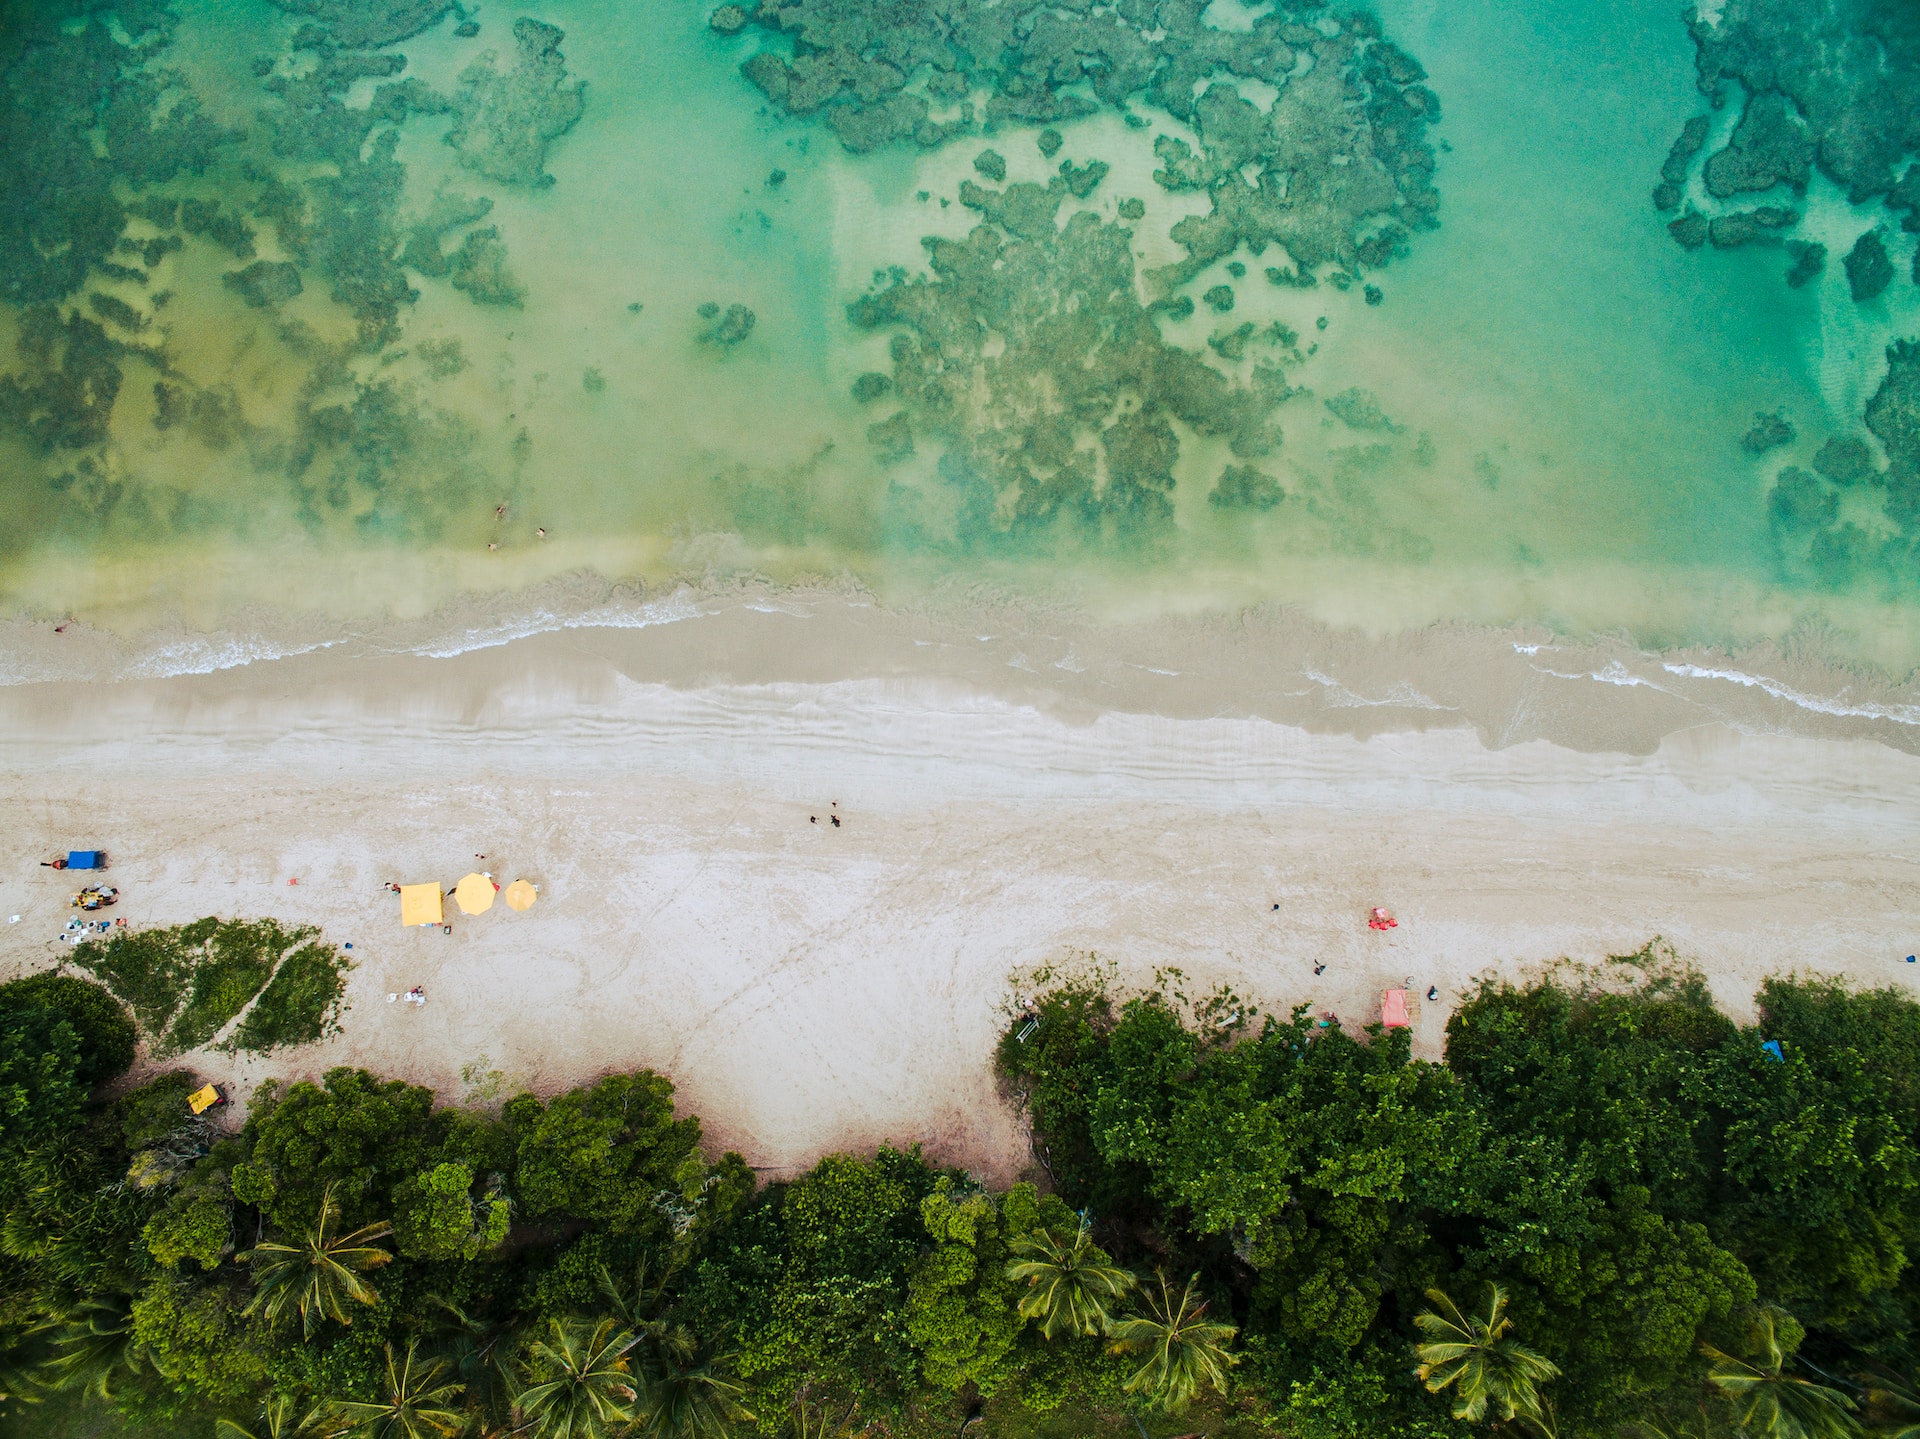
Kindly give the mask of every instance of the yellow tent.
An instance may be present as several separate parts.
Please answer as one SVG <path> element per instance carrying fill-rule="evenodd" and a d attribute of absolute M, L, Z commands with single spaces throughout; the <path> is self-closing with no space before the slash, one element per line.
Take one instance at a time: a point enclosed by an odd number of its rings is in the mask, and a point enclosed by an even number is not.
<path fill-rule="evenodd" d="M 505 891 L 505 900 L 508 906 L 517 911 L 524 911 L 532 907 L 537 897 L 537 887 L 522 878 L 513 882 Z"/>
<path fill-rule="evenodd" d="M 209 1084 L 187 1097 L 187 1102 L 193 1115 L 199 1115 L 209 1108 L 222 1102 L 222 1096 L 215 1085 Z"/>
<path fill-rule="evenodd" d="M 443 897 L 438 883 L 402 885 L 399 890 L 402 905 L 401 916 L 403 926 L 438 925 L 443 922 Z"/>
<path fill-rule="evenodd" d="M 496 895 L 496 887 L 487 876 L 477 873 L 469 873 L 460 880 L 454 892 L 456 902 L 463 913 L 473 915 L 483 913 L 493 905 Z"/>

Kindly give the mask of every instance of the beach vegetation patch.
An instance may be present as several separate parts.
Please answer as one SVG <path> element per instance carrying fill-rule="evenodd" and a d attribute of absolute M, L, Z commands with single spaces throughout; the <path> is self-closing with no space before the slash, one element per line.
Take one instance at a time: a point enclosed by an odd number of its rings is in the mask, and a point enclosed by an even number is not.
<path fill-rule="evenodd" d="M 323 1038 L 335 1021 L 349 963 L 311 928 L 285 928 L 275 920 L 225 921 L 210 917 L 186 925 L 118 933 L 80 943 L 72 961 L 104 984 L 132 1013 L 158 1056 L 176 1054 L 211 1043 L 259 995 L 258 1017 L 251 1011 L 230 1042 L 234 1048 L 253 1053 Z"/>
<path fill-rule="evenodd" d="M 343 952 L 322 941 L 309 939 L 286 954 L 233 1035 L 232 1046 L 240 1052 L 266 1053 L 279 1048 L 315 1042 L 337 1031 L 346 975 L 351 966 Z"/>

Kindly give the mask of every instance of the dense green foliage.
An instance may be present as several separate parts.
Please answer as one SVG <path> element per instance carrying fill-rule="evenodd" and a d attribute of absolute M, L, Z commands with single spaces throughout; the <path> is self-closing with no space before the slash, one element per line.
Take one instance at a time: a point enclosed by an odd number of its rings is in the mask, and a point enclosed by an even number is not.
<path fill-rule="evenodd" d="M 908 1149 L 827 1157 L 799 1176 L 761 1185 L 737 1154 L 710 1159 L 664 1077 L 643 1070 L 494 1109 L 438 1107 L 430 1090 L 351 1069 L 254 1094 L 244 1126 L 224 1133 L 185 1113 L 195 1075 L 174 1071 L 107 1098 L 131 1054 L 131 1024 L 99 986 L 40 978 L 0 988 L 0 1243 L 9 1261 L 0 1280 L 0 1433 L 34 1433 L 28 1412 L 69 1415 L 72 1394 L 164 1432 L 376 1433 L 505 1432 L 719 1439 L 725 1435 L 950 1434 L 981 1413 L 991 1434 L 1113 1434 L 1136 1419 L 1158 1431 L 1455 1439 L 1471 1434 L 1766 1436 L 1899 1432 L 1916 1417 L 1913 1249 L 1920 1240 L 1920 1005 L 1812 979 L 1769 981 L 1747 1028 L 1717 1013 L 1697 977 L 1645 957 L 1577 982 L 1482 986 L 1451 1016 L 1445 1065 L 1413 1060 L 1406 1034 L 1259 1015 L 1230 993 L 1194 1002 L 1169 989 L 1122 997 L 1096 982 L 1056 983 L 1008 1030 L 998 1063 L 1030 1112 L 1046 1185 L 995 1192 Z"/>
<path fill-rule="evenodd" d="M 259 1053 L 323 1038 L 335 1029 L 349 963 L 341 952 L 321 941 L 315 928 L 285 928 L 273 919 L 224 921 L 211 916 L 183 926 L 117 931 L 103 939 L 87 939 L 76 947 L 72 961 L 107 987 L 132 1013 L 158 1054 L 179 1054 L 214 1041 L 233 1024 L 233 1032 L 221 1045 L 231 1051 Z"/>
<path fill-rule="evenodd" d="M 1002 1042 L 1001 1065 L 1026 1092 L 1040 1153 L 1067 1200 L 1096 1210 L 1094 1233 L 1124 1258 L 1145 1252 L 1199 1272 L 1220 1313 L 1240 1321 L 1249 1375 L 1275 1404 L 1281 1427 L 1300 1433 L 1443 1434 L 1453 1423 L 1447 1396 L 1431 1397 L 1409 1372 L 1409 1347 L 1441 1326 L 1484 1324 L 1491 1284 L 1524 1351 L 1545 1361 L 1537 1429 L 1602 1436 L 1636 1424 L 1738 1433 L 1741 1413 L 1723 1382 L 1728 1362 L 1765 1368 L 1772 1334 L 1791 1335 L 1772 1360 L 1775 1377 L 1826 1385 L 1847 1405 L 1864 1398 L 1871 1374 L 1913 1375 L 1920 1290 L 1912 1271 L 1920 1224 L 1920 1006 L 1896 990 L 1856 993 L 1832 981 L 1773 979 L 1759 992 L 1760 1023 L 1741 1028 L 1716 1011 L 1698 977 L 1645 953 L 1577 984 L 1485 985 L 1450 1017 L 1445 1066 L 1411 1060 L 1406 1030 L 1355 1035 L 1305 1016 L 1260 1019 L 1228 993 L 1195 1004 L 1159 991 L 1116 1003 L 1100 984 L 1065 984 L 1037 1001 L 1038 1028 Z"/>

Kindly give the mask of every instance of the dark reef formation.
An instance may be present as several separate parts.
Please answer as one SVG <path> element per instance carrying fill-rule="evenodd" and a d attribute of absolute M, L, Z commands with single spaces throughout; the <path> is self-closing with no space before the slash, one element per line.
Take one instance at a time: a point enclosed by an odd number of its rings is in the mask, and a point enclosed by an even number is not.
<path fill-rule="evenodd" d="M 1897 342 L 1887 350 L 1888 372 L 1865 409 L 1865 425 L 1880 442 L 1891 464 L 1883 479 L 1887 488 L 1886 513 L 1916 539 L 1920 539 L 1920 339 Z"/>
<path fill-rule="evenodd" d="M 1662 182 L 1654 191 L 1654 204 L 1659 211 L 1670 211 L 1678 207 L 1693 159 L 1703 147 L 1710 128 L 1708 117 L 1696 116 L 1687 121 L 1673 143 L 1662 166 Z"/>
<path fill-rule="evenodd" d="M 1706 159 L 1699 174 L 1709 215 L 1691 203 L 1667 228 L 1684 248 L 1784 243 L 1787 287 L 1801 289 L 1823 274 L 1829 258 L 1825 243 L 1792 235 L 1816 175 L 1838 187 L 1854 207 L 1878 200 L 1908 235 L 1920 231 L 1920 165 L 1909 160 L 1920 148 L 1920 7 L 1907 0 L 1729 0 L 1709 15 L 1691 21 L 1699 89 L 1716 111 L 1732 99 L 1742 107 L 1725 144 Z M 1888 464 L 1858 435 L 1829 438 L 1808 467 L 1792 464 L 1779 472 L 1767 497 L 1767 515 L 1787 574 L 1834 588 L 1869 581 L 1911 591 L 1920 543 L 1919 363 L 1910 339 L 1887 349 L 1888 370 L 1862 416 Z M 1898 277 L 1892 228 L 1884 223 L 1859 234 L 1842 259 L 1849 293 L 1857 305 L 1878 301 Z M 1711 129 L 1707 115 L 1687 119 L 1665 162 L 1653 202 L 1663 212 L 1679 208 L 1695 161 Z M 1793 427 L 1762 414 L 1743 443 L 1755 455 L 1794 441 Z M 1761 193 L 1777 197 L 1758 208 L 1715 208 Z"/>
<path fill-rule="evenodd" d="M 1285 499 L 1284 490 L 1276 479 L 1250 465 L 1227 465 L 1208 496 L 1208 504 L 1218 509 L 1262 512 L 1273 509 Z"/>
<path fill-rule="evenodd" d="M 1364 389 L 1355 386 L 1323 401 L 1326 409 L 1350 428 L 1365 432 L 1393 432 L 1398 428 L 1383 411 L 1376 396 Z"/>
<path fill-rule="evenodd" d="M 1267 8 L 1246 32 L 1204 24 L 1199 0 L 1123 0 L 1101 9 L 1053 0 L 932 0 L 909 7 L 883 0 L 764 0 L 750 8 L 730 4 L 713 13 L 713 27 L 727 34 L 755 24 L 779 40 L 747 60 L 743 73 L 787 115 L 820 118 L 855 152 L 903 143 L 934 149 L 960 133 L 1041 123 L 1040 148 L 1051 159 L 1062 139 L 1052 125 L 1110 108 L 1139 120 L 1129 106 L 1147 105 L 1194 128 L 1201 151 L 1172 136 L 1159 137 L 1163 187 L 1207 192 L 1212 213 L 1183 220 L 1173 232 L 1190 257 L 1157 277 L 1170 290 L 1243 245 L 1256 256 L 1270 244 L 1285 246 L 1298 265 L 1383 266 L 1413 231 L 1435 223 L 1434 156 L 1424 134 L 1440 111 L 1419 64 L 1383 38 L 1373 18 L 1301 3 Z M 1243 96 L 1235 80 L 1259 82 L 1280 91 L 1268 109 Z M 987 95 L 982 114 L 972 96 Z"/>
<path fill-rule="evenodd" d="M 547 187 L 555 182 L 544 169 L 548 146 L 577 122 L 584 110 L 584 81 L 568 83 L 565 61 L 559 48 L 565 33 L 554 26 L 523 17 L 515 22 L 516 62 L 511 70 L 500 72 L 491 51 L 460 73 L 458 90 L 450 103 L 456 118 L 445 139 L 458 150 L 463 166 L 502 183 Z"/>
<path fill-rule="evenodd" d="M 331 43 L 347 48 L 375 48 L 408 39 L 439 23 L 452 8 L 451 0 L 272 0 L 280 9 L 307 19 L 323 29 Z"/>
<path fill-rule="evenodd" d="M 1876 298 L 1885 291 L 1894 278 L 1894 268 L 1879 231 L 1871 230 L 1861 235 L 1843 261 L 1852 297 L 1856 303 L 1863 303 Z"/>
<path fill-rule="evenodd" d="M 884 464 L 903 465 L 923 448 L 940 455 L 891 488 L 894 526 L 928 543 L 1020 549 L 1154 541 L 1171 527 L 1181 430 L 1221 439 L 1243 461 L 1270 453 L 1280 442 L 1272 412 L 1295 393 L 1280 365 L 1303 359 L 1292 331 L 1250 323 L 1217 331 L 1195 352 L 1166 340 L 1158 322 L 1233 311 L 1241 298 L 1210 269 L 1245 278 L 1248 257 L 1282 251 L 1270 282 L 1310 289 L 1325 266 L 1342 290 L 1404 251 L 1413 232 L 1435 225 L 1434 153 L 1425 136 L 1440 110 L 1419 63 L 1385 39 L 1373 18 L 1306 0 L 1255 0 L 1250 29 L 1224 30 L 1206 22 L 1206 0 L 923 0 L 762 0 L 713 10 L 713 31 L 763 37 L 741 70 L 781 113 L 826 124 L 849 151 L 942 146 L 962 135 L 996 136 L 1031 125 L 1039 153 L 1051 163 L 1067 143 L 1061 126 L 1105 111 L 1150 132 L 1153 111 L 1180 126 L 1152 140 L 1162 190 L 1205 198 L 1204 212 L 1185 202 L 1169 235 L 1186 257 L 1138 275 L 1129 230 L 1148 214 L 1137 196 L 1113 202 L 1117 222 L 1076 210 L 1110 174 L 1105 160 L 1062 157 L 1049 180 L 1008 182 L 1004 146 L 979 152 L 956 198 L 982 221 L 964 240 L 927 238 L 930 276 L 894 271 L 849 310 L 858 327 L 893 331 L 891 376 L 861 376 L 853 392 L 865 404 L 890 395 L 898 407 L 868 430 Z M 1208 495 L 1219 512 L 1261 512 L 1281 502 L 1279 481 L 1246 464 L 1230 465 Z M 1385 298 L 1377 286 L 1360 287 L 1369 305 Z"/>
<path fill-rule="evenodd" d="M 1716 216 L 1707 225 L 1707 239 L 1715 248 L 1727 249 L 1758 243 L 1778 243 L 1778 232 L 1798 222 L 1801 217 L 1798 212 L 1782 207 L 1767 206 L 1745 211 L 1736 211 Z"/>
<path fill-rule="evenodd" d="M 862 329 L 893 329 L 891 386 L 862 385 L 865 396 L 897 395 L 901 408 L 871 433 L 898 460 L 916 433 L 945 447 L 937 469 L 953 508 L 952 528 L 963 548 L 1151 538 L 1171 523 L 1178 421 L 1201 435 L 1223 437 L 1236 455 L 1251 459 L 1271 452 L 1281 440 L 1269 412 L 1291 390 L 1277 366 L 1256 364 L 1251 385 L 1235 382 L 1197 356 L 1167 343 L 1136 294 L 1129 230 L 1082 211 L 1056 232 L 1052 215 L 1065 197 L 1057 181 L 1013 199 L 978 192 L 970 202 L 989 218 L 962 240 L 927 239 L 930 277 L 894 276 L 850 307 L 850 318 Z"/>
<path fill-rule="evenodd" d="M 516 63 L 503 71 L 487 55 L 468 67 L 451 97 L 405 77 L 406 57 L 384 48 L 441 23 L 460 8 L 446 0 L 274 0 L 298 21 L 286 50 L 256 58 L 254 118 L 232 130 L 208 119 L 184 75 L 167 64 L 176 22 L 165 0 L 49 0 L 10 9 L 0 40 L 0 300 L 17 313 L 17 345 L 0 363 L 0 424 L 43 456 L 40 473 L 0 476 L 3 486 L 52 485 L 65 503 L 24 507 L 50 524 L 101 524 L 118 508 L 146 517 L 202 522 L 214 512 L 194 496 L 131 476 L 114 440 L 116 406 L 146 403 L 155 432 L 220 453 L 244 441 L 253 466 L 286 477 L 301 515 L 315 528 L 337 521 L 400 539 L 432 532 L 486 471 L 474 432 L 397 372 L 369 380 L 360 359 L 378 354 L 381 368 L 404 359 L 404 320 L 422 281 L 448 284 L 482 305 L 519 305 L 523 296 L 486 197 L 438 196 L 422 215 L 405 215 L 400 130 L 417 116 L 452 116 L 449 134 L 467 168 L 498 184 L 545 185 L 548 146 L 579 117 L 582 85 L 567 80 L 559 30 L 529 19 L 515 25 Z M 224 257 L 219 288 L 258 343 L 305 377 L 294 392 L 245 396 L 172 345 L 173 256 Z M 455 341 L 419 345 L 416 373 L 429 382 L 447 379 L 467 365 Z M 200 292 L 191 301 L 204 325 L 214 298 Z"/>
<path fill-rule="evenodd" d="M 518 307 L 524 298 L 524 290 L 509 268 L 506 246 L 500 239 L 497 227 L 488 226 L 468 232 L 458 250 L 448 258 L 448 273 L 451 285 L 467 293 L 475 302 L 484 305 Z"/>
<path fill-rule="evenodd" d="M 1920 230 L 1920 167 L 1902 162 L 1920 148 L 1920 10 L 1907 0 L 1730 0 L 1715 16 L 1692 22 L 1699 88 L 1716 110 L 1732 96 L 1744 97 L 1739 118 L 1725 145 L 1707 158 L 1700 175 L 1709 196 L 1722 202 L 1783 187 L 1795 196 L 1804 195 L 1815 170 L 1840 187 L 1855 206 L 1877 197 L 1904 218 L 1907 231 Z M 1754 227 L 1785 228 L 1799 219 L 1790 209 L 1776 206 L 1715 218 L 1707 231 L 1689 215 L 1669 226 L 1679 243 L 1694 249 L 1703 241 L 1742 243 L 1765 237 Z M 1694 158 L 1704 146 L 1709 127 L 1706 116 L 1687 119 L 1668 156 L 1653 201 L 1659 210 L 1678 207 Z M 1847 259 L 1854 298 L 1864 301 L 1882 292 L 1893 275 L 1881 238 L 1869 231 Z M 1825 251 L 1796 241 L 1788 283 L 1801 286 L 1818 273 Z"/>
<path fill-rule="evenodd" d="M 271 308 L 299 296 L 304 289 L 298 266 L 288 262 L 257 261 L 238 271 L 227 272 L 223 277 L 223 282 L 253 308 Z"/>
<path fill-rule="evenodd" d="M 61 26 L 79 6 L 12 7 L 0 34 L 0 301 L 22 306 L 56 303 L 80 290 L 92 269 L 113 253 L 128 224 L 129 212 L 120 195 L 206 171 L 230 137 L 203 114 L 196 99 L 163 74 L 146 72 L 147 56 L 171 42 L 172 17 L 157 4 L 135 7 L 117 17 L 130 43 L 121 44 L 103 23 L 87 23 L 74 34 Z"/>
<path fill-rule="evenodd" d="M 1787 572 L 1804 576 L 1829 587 L 1842 588 L 1876 575 L 1882 583 L 1911 589 L 1915 562 L 1920 559 L 1920 340 L 1895 341 L 1886 351 L 1887 371 L 1865 409 L 1864 421 L 1888 463 L 1883 468 L 1873 446 L 1856 434 L 1830 437 L 1814 455 L 1811 470 L 1791 465 L 1780 472 L 1768 497 L 1768 517 Z"/>
<path fill-rule="evenodd" d="M 755 313 L 744 304 L 729 304 L 723 312 L 716 302 L 707 302 L 698 307 L 697 313 L 705 323 L 698 337 L 701 343 L 714 346 L 724 350 L 732 348 L 747 340 L 758 322 Z"/>
<path fill-rule="evenodd" d="M 1748 453 L 1758 455 L 1791 443 L 1796 439 L 1796 429 L 1782 412 L 1757 412 L 1754 418 L 1754 423 L 1742 437 L 1741 444 Z"/>

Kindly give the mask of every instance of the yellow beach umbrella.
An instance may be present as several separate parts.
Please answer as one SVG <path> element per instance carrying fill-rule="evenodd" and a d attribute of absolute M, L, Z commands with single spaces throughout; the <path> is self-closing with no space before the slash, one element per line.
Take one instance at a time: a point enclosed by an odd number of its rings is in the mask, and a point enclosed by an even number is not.
<path fill-rule="evenodd" d="M 460 880 L 455 889 L 455 900 L 462 912 L 471 916 L 483 913 L 493 905 L 496 895 L 496 888 L 489 878 L 479 873 L 469 873 Z"/>
<path fill-rule="evenodd" d="M 537 897 L 537 887 L 522 878 L 515 881 L 507 887 L 504 898 L 508 906 L 514 910 L 524 912 L 532 907 Z"/>

